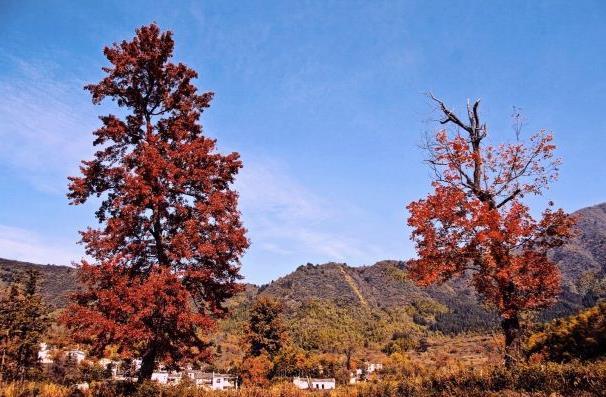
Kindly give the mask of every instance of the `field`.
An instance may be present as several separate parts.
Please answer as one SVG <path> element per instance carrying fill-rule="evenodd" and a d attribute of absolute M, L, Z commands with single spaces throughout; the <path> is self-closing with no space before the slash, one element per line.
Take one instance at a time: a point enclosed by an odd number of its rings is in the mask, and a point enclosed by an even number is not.
<path fill-rule="evenodd" d="M 468 335 L 446 336 L 437 336 L 427 339 L 427 347 L 426 352 L 412 351 L 407 354 L 412 362 L 422 366 L 434 368 L 456 365 L 462 368 L 474 368 L 485 366 L 497 365 L 502 359 L 502 338 L 498 335 L 490 335 Z"/>
<path fill-rule="evenodd" d="M 471 397 L 490 396 L 522 396 L 577 397 L 602 396 L 606 395 L 606 363 L 595 363 L 584 365 L 567 364 L 527 365 L 517 367 L 510 371 L 498 367 L 490 369 L 486 368 L 481 370 L 459 369 L 421 374 L 403 374 L 399 380 L 374 381 L 357 385 L 341 387 L 331 391 L 313 392 L 299 390 L 287 383 L 276 384 L 265 388 L 251 387 L 228 391 L 207 391 L 185 385 L 164 387 L 151 383 L 145 383 L 137 388 L 130 385 L 121 385 L 102 383 L 93 384 L 89 390 L 83 392 L 76 389 L 53 384 L 29 382 L 21 384 L 10 384 L 0 386 L 1 397 L 66 397 L 71 396 L 98 397 L 114 397 L 130 395 L 138 397 L 295 397 L 311 396 L 342 397 L 410 397 L 433 396 Z"/>
<path fill-rule="evenodd" d="M 32 382 L 5 384 L 0 387 L 0 397 L 65 397 L 72 396 L 95 397 L 117 397 L 122 395 L 169 397 L 287 397 L 321 396 L 332 397 L 380 397 L 463 396 L 467 397 L 484 396 L 536 396 L 563 397 L 606 396 L 606 362 L 557 364 L 552 363 L 532 364 L 522 364 L 510 370 L 505 370 L 501 364 L 502 344 L 499 336 L 489 334 L 485 335 L 473 335 L 443 336 L 434 336 L 427 339 L 423 351 L 413 351 L 397 356 L 385 357 L 375 354 L 374 359 L 382 359 L 385 364 L 384 370 L 370 377 L 369 381 L 352 385 L 339 385 L 336 390 L 317 392 L 298 390 L 286 379 L 276 380 L 267 387 L 245 386 L 239 390 L 221 391 L 204 390 L 186 384 L 175 386 L 161 386 L 150 381 L 138 387 L 134 385 L 105 382 L 93 382 L 88 390 L 78 390 L 74 387 L 63 386 L 46 382 Z"/>

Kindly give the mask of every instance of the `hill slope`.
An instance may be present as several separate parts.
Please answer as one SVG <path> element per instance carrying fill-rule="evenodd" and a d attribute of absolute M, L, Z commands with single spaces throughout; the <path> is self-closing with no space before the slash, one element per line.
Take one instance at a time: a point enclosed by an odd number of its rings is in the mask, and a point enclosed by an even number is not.
<path fill-rule="evenodd" d="M 320 265 L 309 264 L 301 266 L 291 273 L 259 288 L 251 286 L 245 295 L 234 300 L 232 307 L 243 305 L 247 307 L 250 301 L 259 293 L 273 295 L 283 300 L 293 317 L 310 302 L 319 301 L 355 312 L 361 308 L 372 315 L 380 317 L 384 312 L 400 308 L 412 308 L 410 315 L 421 325 L 448 332 L 470 329 L 479 329 L 494 323 L 495 316 L 478 304 L 472 291 L 460 280 L 445 285 L 423 289 L 406 279 L 403 270 L 406 262 L 398 261 L 382 261 L 370 266 L 350 267 L 345 264 L 331 263 Z M 552 257 L 559 265 L 563 274 L 564 288 L 558 304 L 544 313 L 545 318 L 567 315 L 580 309 L 584 292 L 578 288 L 578 280 L 590 271 L 593 277 L 603 277 L 606 272 L 606 203 L 577 210 L 579 234 L 568 244 L 552 253 Z M 77 288 L 76 269 L 63 266 L 46 266 L 0 259 L 0 282 L 7 282 L 26 269 L 33 268 L 42 273 L 42 294 L 50 306 L 57 308 L 66 305 L 68 293 Z"/>
<path fill-rule="evenodd" d="M 61 308 L 67 304 L 69 294 L 77 289 L 78 282 L 76 269 L 71 267 L 50 265 L 42 265 L 23 262 L 0 258 L 0 286 L 5 285 L 19 278 L 22 274 L 28 270 L 35 270 L 39 272 L 41 277 L 40 284 L 40 292 L 44 299 L 45 303 L 54 309 Z"/>
<path fill-rule="evenodd" d="M 602 275 L 606 274 L 606 203 L 584 208 L 574 213 L 577 217 L 577 225 L 578 235 L 569 243 L 553 252 L 552 257 L 558 264 L 562 272 L 564 281 L 572 286 L 575 286 L 580 277 L 585 273 L 590 272 Z"/>

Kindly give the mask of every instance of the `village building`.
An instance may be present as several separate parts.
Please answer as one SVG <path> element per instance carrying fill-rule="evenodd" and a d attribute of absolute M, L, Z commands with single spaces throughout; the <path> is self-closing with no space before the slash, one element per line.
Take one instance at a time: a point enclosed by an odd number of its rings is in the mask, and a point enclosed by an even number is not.
<path fill-rule="evenodd" d="M 78 364 L 82 362 L 86 357 L 86 353 L 80 350 L 74 349 L 72 350 L 68 350 L 66 353 L 66 357 L 71 360 L 75 361 Z"/>
<path fill-rule="evenodd" d="M 217 373 L 212 372 L 212 373 L 193 370 L 186 370 L 183 374 L 191 379 L 195 385 L 209 389 L 216 390 L 222 390 L 238 388 L 237 379 L 235 375 Z"/>
<path fill-rule="evenodd" d="M 151 378 L 152 381 L 155 381 L 161 384 L 167 384 L 168 382 L 168 372 L 164 371 L 156 371 L 152 373 Z"/>
<path fill-rule="evenodd" d="M 376 371 L 379 371 L 383 369 L 383 364 L 379 363 L 366 363 L 366 373 L 372 373 Z"/>
<path fill-rule="evenodd" d="M 178 372 L 172 372 L 168 374 L 167 383 L 170 384 L 178 384 L 181 382 L 182 378 L 182 373 Z"/>
<path fill-rule="evenodd" d="M 328 390 L 335 389 L 336 385 L 336 382 L 334 378 L 311 378 L 293 377 L 293 383 L 296 387 L 300 389 L 321 390 Z"/>
<path fill-rule="evenodd" d="M 152 373 L 151 380 L 157 382 L 161 384 L 166 384 L 170 385 L 179 384 L 182 378 L 182 373 L 178 372 L 173 372 L 165 371 L 159 370 L 161 371 L 155 371 Z"/>
<path fill-rule="evenodd" d="M 51 356 L 49 346 L 45 343 L 40 343 L 40 349 L 38 353 L 38 358 L 41 364 L 52 364 L 53 360 Z"/>

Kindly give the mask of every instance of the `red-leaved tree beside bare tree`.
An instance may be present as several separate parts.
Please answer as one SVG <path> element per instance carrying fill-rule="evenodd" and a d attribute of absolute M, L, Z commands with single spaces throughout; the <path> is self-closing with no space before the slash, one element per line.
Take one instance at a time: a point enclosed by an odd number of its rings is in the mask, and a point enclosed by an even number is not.
<path fill-rule="evenodd" d="M 409 275 L 421 285 L 444 282 L 456 276 L 467 275 L 481 298 L 499 312 L 505 340 L 505 362 L 508 367 L 515 361 L 520 331 L 520 316 L 526 311 L 540 309 L 554 302 L 560 289 L 560 273 L 558 267 L 548 257 L 548 250 L 563 244 L 571 234 L 574 220 L 561 209 L 551 210 L 551 203 L 538 220 L 534 218 L 522 200 L 527 195 L 540 195 L 557 176 L 560 160 L 553 156 L 555 147 L 551 133 L 541 131 L 531 136 L 528 142 L 516 141 L 495 146 L 486 143 L 488 128 L 479 117 L 479 101 L 468 103 L 466 120 L 459 117 L 441 101 L 431 96 L 438 106 L 442 116 L 440 122 L 444 127 L 427 140 L 428 163 L 433 173 L 433 192 L 426 197 L 407 205 L 410 215 L 408 221 L 419 257 L 409 263 Z"/>
<path fill-rule="evenodd" d="M 238 195 L 231 186 L 242 164 L 237 153 L 225 155 L 216 152 L 215 141 L 204 136 L 199 118 L 212 99 L 213 93 L 199 94 L 192 82 L 198 73 L 181 63 L 171 63 L 174 44 L 171 32 L 163 32 L 154 24 L 137 29 L 135 38 L 105 48 L 104 53 L 110 64 L 102 69 L 106 75 L 99 83 L 86 86 L 95 105 L 109 98 L 121 108 L 120 115 L 100 116 L 102 126 L 94 132 L 94 145 L 99 148 L 93 159 L 82 163 L 80 176 L 70 178 L 68 198 L 72 204 L 83 204 L 93 196 L 100 204 L 96 214 L 100 226 L 81 232 L 87 254 L 95 259 L 94 263 L 82 262 L 80 269 L 84 289 L 75 295 L 73 304 L 66 309 L 63 318 L 76 340 L 88 343 L 99 356 L 108 345 L 116 345 L 123 356 L 142 359 L 138 380 L 149 379 L 157 362 L 176 364 L 206 358 L 208 351 L 204 336 L 216 317 L 225 313 L 223 302 L 239 290 L 239 259 L 249 244 L 237 208 Z"/>

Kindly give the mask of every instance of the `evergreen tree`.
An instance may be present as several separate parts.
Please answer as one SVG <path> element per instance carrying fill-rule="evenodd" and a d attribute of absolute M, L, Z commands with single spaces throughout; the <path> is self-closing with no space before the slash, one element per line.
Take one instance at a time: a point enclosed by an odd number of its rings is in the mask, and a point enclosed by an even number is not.
<path fill-rule="evenodd" d="M 0 346 L 1 350 L 0 367 L 0 375 L 3 380 L 22 380 L 34 378 L 40 371 L 40 364 L 38 358 L 38 352 L 42 338 L 50 322 L 48 315 L 48 310 L 37 293 L 37 289 L 39 274 L 34 271 L 27 271 L 24 282 L 13 282 L 0 298 Z"/>
<path fill-rule="evenodd" d="M 254 357 L 266 354 L 272 358 L 281 350 L 285 342 L 285 327 L 282 314 L 283 310 L 283 305 L 278 301 L 269 297 L 261 296 L 254 304 L 251 310 L 249 323 L 247 327 L 245 339 L 248 345 L 248 355 Z"/>

